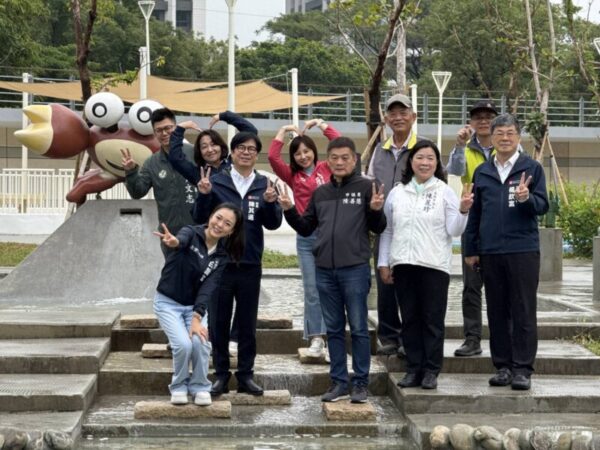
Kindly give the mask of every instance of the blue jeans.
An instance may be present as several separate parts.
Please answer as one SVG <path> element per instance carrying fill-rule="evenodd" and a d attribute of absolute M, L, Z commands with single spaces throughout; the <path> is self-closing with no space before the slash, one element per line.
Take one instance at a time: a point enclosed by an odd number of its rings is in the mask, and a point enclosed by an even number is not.
<path fill-rule="evenodd" d="M 314 336 L 321 336 L 326 334 L 326 329 L 316 284 L 316 271 L 314 257 L 312 250 L 316 237 L 314 233 L 308 237 L 304 237 L 297 235 L 296 241 L 297 253 L 302 276 L 304 293 L 304 340 Z"/>
<path fill-rule="evenodd" d="M 154 311 L 159 321 L 161 327 L 166 334 L 172 349 L 173 357 L 173 376 L 169 389 L 171 393 L 188 393 L 193 396 L 202 391 L 209 392 L 212 386 L 207 376 L 211 349 L 211 342 L 204 342 L 195 334 L 191 340 L 189 334 L 193 312 L 193 305 L 183 305 L 157 291 L 154 301 Z M 207 327 L 208 313 L 202 319 L 202 326 Z M 191 359 L 192 365 L 192 375 L 189 374 L 189 365 Z"/>
<path fill-rule="evenodd" d="M 347 357 L 345 343 L 346 316 L 349 322 L 352 340 L 352 366 L 354 373 L 352 384 L 356 386 L 367 386 L 370 366 L 370 341 L 367 320 L 367 297 L 371 283 L 370 265 L 366 263 L 337 269 L 325 269 L 317 267 L 316 272 L 316 279 L 324 318 L 327 330 L 328 344 L 331 362 L 330 367 L 330 376 L 333 382 L 348 386 Z"/>

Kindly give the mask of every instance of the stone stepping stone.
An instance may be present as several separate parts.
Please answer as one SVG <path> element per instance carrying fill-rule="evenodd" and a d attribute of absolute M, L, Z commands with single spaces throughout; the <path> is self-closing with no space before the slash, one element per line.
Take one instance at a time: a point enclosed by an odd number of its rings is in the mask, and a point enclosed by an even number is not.
<path fill-rule="evenodd" d="M 231 418 L 231 403 L 228 401 L 214 401 L 210 406 L 200 406 L 196 405 L 192 402 L 185 405 L 174 405 L 167 401 L 141 401 L 136 403 L 134 409 L 134 419 L 153 419 L 176 418 L 186 419 L 193 418 Z"/>
<path fill-rule="evenodd" d="M 152 359 L 172 359 L 172 353 L 167 347 L 168 344 L 161 344 L 145 343 L 142 348 L 141 353 L 143 358 Z M 230 368 L 235 369 L 237 368 L 237 358 L 233 357 L 235 358 L 230 358 Z M 212 368 L 212 357 L 209 361 L 209 368 Z"/>
<path fill-rule="evenodd" d="M 354 404 L 347 400 L 343 400 L 336 402 L 325 402 L 321 405 L 326 418 L 331 421 L 355 421 L 357 422 L 372 421 L 376 420 L 376 411 L 374 407 L 370 402 Z"/>
<path fill-rule="evenodd" d="M 243 393 L 231 392 L 220 396 L 218 400 L 224 400 L 228 401 L 233 405 L 291 405 L 291 396 L 289 390 L 266 390 L 262 396 L 255 396 Z"/>
<path fill-rule="evenodd" d="M 324 354 L 321 356 L 315 356 L 308 352 L 308 348 L 298 348 L 298 358 L 302 364 L 315 364 L 328 365 Z"/>
<path fill-rule="evenodd" d="M 120 323 L 121 328 L 146 329 L 160 328 L 158 320 L 154 314 L 132 314 L 121 316 Z M 293 322 L 291 317 L 286 316 L 264 315 L 259 315 L 257 319 L 257 329 L 293 329 Z"/>

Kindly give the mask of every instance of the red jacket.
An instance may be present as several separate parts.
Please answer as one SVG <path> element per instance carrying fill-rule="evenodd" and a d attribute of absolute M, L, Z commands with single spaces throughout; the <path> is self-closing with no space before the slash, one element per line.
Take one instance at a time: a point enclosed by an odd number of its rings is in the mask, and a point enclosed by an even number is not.
<path fill-rule="evenodd" d="M 330 181 L 331 173 L 326 161 L 318 161 L 312 173 L 308 175 L 303 171 L 292 173 L 291 167 L 282 159 L 281 152 L 284 142 L 274 138 L 270 146 L 268 154 L 268 160 L 276 175 L 290 186 L 293 192 L 296 210 L 302 215 L 308 204 L 312 194 L 317 187 Z M 323 132 L 323 133 L 330 141 L 342 135 L 333 126 L 329 125 Z"/>

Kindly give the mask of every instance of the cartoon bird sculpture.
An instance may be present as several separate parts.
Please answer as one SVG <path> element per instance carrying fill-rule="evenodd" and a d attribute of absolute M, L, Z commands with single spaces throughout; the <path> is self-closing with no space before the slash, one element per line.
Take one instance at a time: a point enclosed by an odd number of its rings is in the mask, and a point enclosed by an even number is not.
<path fill-rule="evenodd" d="M 66 197 L 68 201 L 83 204 L 88 194 L 99 193 L 124 180 L 125 171 L 121 163 L 122 158 L 121 149 L 128 148 L 134 160 L 141 164 L 152 154 L 160 149 L 160 145 L 154 136 L 150 119 L 152 112 L 163 106 L 153 100 L 141 100 L 130 107 L 128 114 L 130 127 L 120 125 L 119 122 L 124 113 L 124 102 L 116 95 L 108 92 L 103 92 L 91 96 L 85 105 L 85 116 L 93 124 L 90 128 L 76 112 L 60 104 L 32 105 L 24 108 L 23 112 L 32 123 L 27 127 L 14 133 L 17 140 L 31 150 L 48 158 L 61 159 L 72 157 L 86 150 L 91 159 L 98 167 L 87 172 L 77 180 Z"/>

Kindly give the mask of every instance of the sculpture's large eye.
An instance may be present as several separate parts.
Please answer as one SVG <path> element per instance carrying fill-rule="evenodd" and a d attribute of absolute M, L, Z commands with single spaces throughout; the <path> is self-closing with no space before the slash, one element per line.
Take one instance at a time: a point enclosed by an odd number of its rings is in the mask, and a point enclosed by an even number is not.
<path fill-rule="evenodd" d="M 87 119 L 93 124 L 102 128 L 107 128 L 117 124 L 124 114 L 124 105 L 122 100 L 115 94 L 108 92 L 103 92 L 92 95 L 85 104 L 85 114 Z"/>
<path fill-rule="evenodd" d="M 160 103 L 152 100 L 141 100 L 130 107 L 128 114 L 129 122 L 132 128 L 138 133 L 142 135 L 149 135 L 153 134 L 153 130 L 151 122 L 151 118 L 152 112 L 163 107 Z"/>

